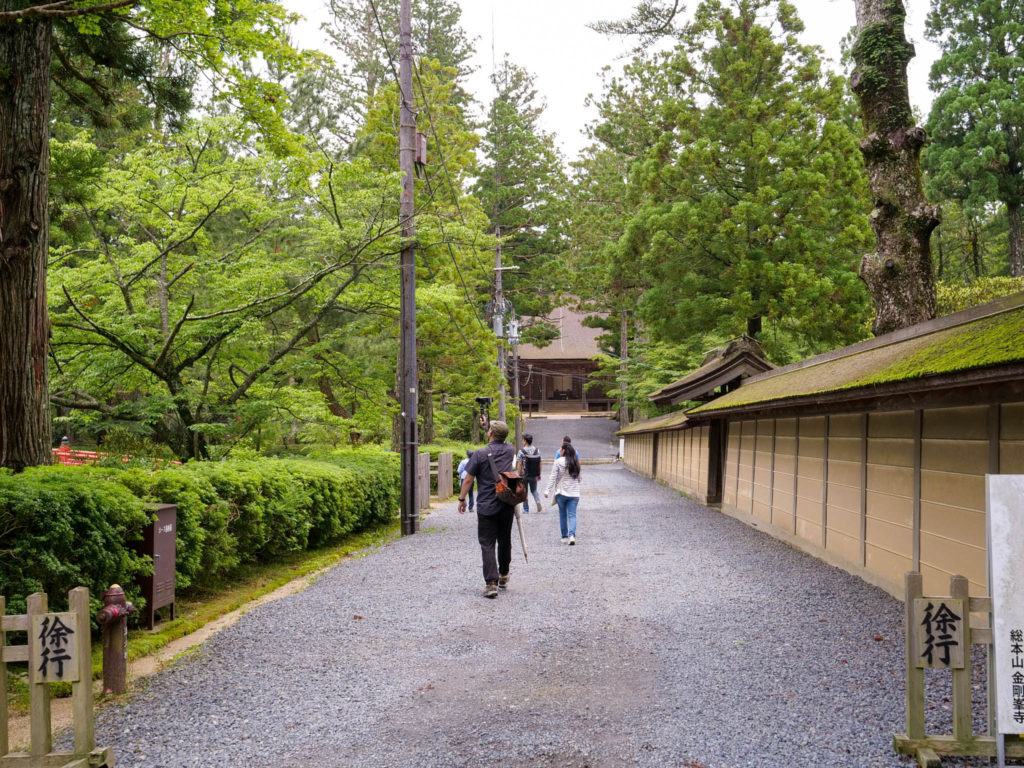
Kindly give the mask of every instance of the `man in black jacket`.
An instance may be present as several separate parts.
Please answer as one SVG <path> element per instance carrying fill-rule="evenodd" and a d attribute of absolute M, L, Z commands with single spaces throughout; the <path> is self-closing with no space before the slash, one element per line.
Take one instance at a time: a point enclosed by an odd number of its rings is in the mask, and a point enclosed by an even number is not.
<path fill-rule="evenodd" d="M 497 478 L 492 474 L 488 453 L 493 461 L 497 472 L 510 471 L 513 465 L 515 450 L 513 446 L 505 442 L 509 431 L 506 422 L 493 419 L 487 433 L 488 445 L 474 452 L 465 469 L 466 475 L 460 490 L 458 510 L 461 515 L 466 512 L 466 496 L 475 478 L 477 485 L 478 539 L 481 547 L 484 579 L 486 584 L 484 596 L 492 599 L 497 596 L 499 588 L 507 588 L 511 558 L 511 531 L 514 518 L 514 506 L 503 503 L 497 498 L 495 488 Z"/>

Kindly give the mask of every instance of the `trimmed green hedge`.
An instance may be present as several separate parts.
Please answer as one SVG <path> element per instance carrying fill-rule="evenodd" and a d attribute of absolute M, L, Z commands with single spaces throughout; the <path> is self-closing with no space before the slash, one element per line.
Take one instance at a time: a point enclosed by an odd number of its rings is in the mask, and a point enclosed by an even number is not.
<path fill-rule="evenodd" d="M 329 453 L 313 459 L 259 459 L 166 466 L 158 469 L 103 467 L 37 467 L 16 476 L 0 472 L 0 532 L 5 534 L 0 556 L 0 584 L 9 601 L 9 612 L 23 612 L 25 596 L 35 591 L 46 591 L 57 604 L 69 588 L 85 584 L 96 599 L 111 582 L 122 583 L 132 599 L 139 600 L 132 581 L 151 567 L 147 559 L 136 556 L 131 546 L 149 520 L 145 502 L 177 503 L 178 512 L 176 585 L 181 588 L 225 578 L 242 563 L 270 561 L 286 553 L 324 546 L 358 530 L 387 522 L 399 507 L 399 467 L 396 455 L 370 450 Z"/>

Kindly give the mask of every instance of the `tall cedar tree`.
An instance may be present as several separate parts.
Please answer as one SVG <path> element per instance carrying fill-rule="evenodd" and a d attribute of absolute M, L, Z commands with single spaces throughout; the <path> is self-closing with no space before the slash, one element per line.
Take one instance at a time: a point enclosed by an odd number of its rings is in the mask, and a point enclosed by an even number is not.
<path fill-rule="evenodd" d="M 593 101 L 600 116 L 587 130 L 593 142 L 574 165 L 576 171 L 572 191 L 573 208 L 571 237 L 575 280 L 585 308 L 596 313 L 586 321 L 607 331 L 603 340 L 619 357 L 614 372 L 619 399 L 619 420 L 622 427 L 628 424 L 628 399 L 636 393 L 630 393 L 630 338 L 635 336 L 636 323 L 635 308 L 646 286 L 642 267 L 616 246 L 636 208 L 630 197 L 628 182 L 632 164 L 646 155 L 659 137 L 672 130 L 673 122 L 666 119 L 663 108 L 672 89 L 664 61 L 656 61 L 666 54 L 640 54 L 625 67 L 623 76 L 606 78 L 603 95 Z"/>
<path fill-rule="evenodd" d="M 931 177 L 930 187 L 944 196 L 962 201 L 969 214 L 980 215 L 989 204 L 998 201 L 1004 205 L 1008 226 L 1009 272 L 1015 276 L 1024 275 L 1024 145 L 1024 4 L 1015 0 L 933 0 L 925 34 L 941 47 L 942 55 L 931 65 L 930 86 L 937 95 L 926 126 L 930 140 L 921 157 Z"/>
<path fill-rule="evenodd" d="M 259 0 L 237 0 L 228 7 L 219 2 L 169 3 L 152 0 L 112 0 L 108 2 L 85 3 L 0 0 L 0 228 L 0 390 L 0 465 L 18 470 L 30 465 L 49 463 L 51 439 L 48 394 L 47 351 L 49 324 L 47 313 L 46 270 L 49 243 L 48 192 L 51 88 L 51 68 L 55 50 L 54 23 L 71 20 L 77 35 L 103 34 L 102 19 L 133 27 L 136 31 L 172 42 L 178 55 L 195 60 L 220 73 L 231 96 L 281 144 L 285 142 L 278 111 L 284 102 L 283 91 L 246 75 L 237 62 L 259 51 L 285 65 L 295 54 L 281 41 L 287 16 L 278 4 Z"/>
<path fill-rule="evenodd" d="M 925 141 L 925 131 L 914 124 L 907 86 L 907 63 L 916 53 L 904 34 L 905 12 L 902 0 L 856 0 L 857 38 L 852 51 L 856 67 L 851 77 L 851 85 L 860 102 L 865 135 L 859 144 L 868 170 L 874 208 L 869 219 L 876 238 L 876 250 L 862 258 L 860 272 L 873 296 L 876 314 L 873 328 L 876 336 L 933 318 L 936 312 L 936 297 L 929 237 L 941 218 L 939 208 L 928 204 L 922 188 L 919 153 Z"/>
<path fill-rule="evenodd" d="M 855 273 L 856 260 L 870 239 L 861 211 L 867 199 L 863 169 L 856 152 L 856 141 L 843 119 L 845 91 L 837 79 L 823 72 L 816 50 L 797 44 L 796 35 L 803 27 L 790 3 L 770 0 L 708 0 L 697 6 L 694 21 L 685 29 L 668 65 L 675 91 L 662 107 L 675 125 L 635 167 L 632 184 L 645 201 L 620 242 L 623 262 L 640 256 L 650 284 L 641 303 L 641 313 L 658 340 L 678 341 L 708 331 L 726 339 L 744 332 L 758 339 L 776 361 L 818 351 L 862 337 L 867 299 Z"/>
<path fill-rule="evenodd" d="M 559 288 L 557 256 L 565 249 L 564 200 L 565 176 L 553 139 L 538 126 L 544 108 L 536 93 L 533 75 L 506 57 L 491 78 L 497 92 L 488 109 L 486 128 L 482 143 L 483 159 L 480 165 L 475 192 L 483 208 L 490 216 L 492 231 L 499 227 L 502 235 L 504 264 L 519 267 L 518 272 L 506 273 L 504 288 L 506 295 L 519 315 L 542 316 L 551 310 L 550 291 Z"/>

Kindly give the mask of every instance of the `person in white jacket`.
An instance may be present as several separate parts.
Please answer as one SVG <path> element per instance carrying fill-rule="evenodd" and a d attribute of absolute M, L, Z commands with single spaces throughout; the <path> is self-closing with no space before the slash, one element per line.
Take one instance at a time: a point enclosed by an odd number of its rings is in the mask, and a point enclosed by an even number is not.
<path fill-rule="evenodd" d="M 577 508 L 580 496 L 580 465 L 576 452 L 571 443 L 563 442 L 559 456 L 552 465 L 547 485 L 543 497 L 548 498 L 551 493 L 555 491 L 555 501 L 558 507 L 562 542 L 575 546 L 576 540 Z"/>

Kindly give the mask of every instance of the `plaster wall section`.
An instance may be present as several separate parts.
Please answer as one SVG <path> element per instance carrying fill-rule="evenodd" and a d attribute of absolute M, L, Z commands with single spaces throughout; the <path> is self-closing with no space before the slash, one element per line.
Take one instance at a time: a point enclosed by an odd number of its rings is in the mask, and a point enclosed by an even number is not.
<path fill-rule="evenodd" d="M 986 593 L 985 475 L 989 470 L 990 449 L 988 433 L 988 405 L 925 410 L 923 414 L 921 451 L 921 502 L 920 565 L 926 594 L 941 594 L 951 575 L 959 574 L 968 577 L 971 594 L 981 595 Z"/>
<path fill-rule="evenodd" d="M 723 504 L 733 508 L 737 507 L 737 487 L 739 471 L 740 437 L 741 422 L 735 421 L 730 421 L 728 427 L 726 461 L 723 470 Z"/>
<path fill-rule="evenodd" d="M 829 422 L 827 472 L 826 549 L 854 563 L 861 564 L 861 510 L 862 490 L 863 420 L 861 414 L 841 414 L 831 416 Z"/>
<path fill-rule="evenodd" d="M 738 459 L 737 494 L 736 506 L 742 513 L 752 514 L 753 498 L 753 476 L 755 453 L 755 440 L 756 420 L 747 420 L 740 423 L 741 428 Z"/>
<path fill-rule="evenodd" d="M 812 417 L 799 417 L 799 431 L 796 492 L 796 535 L 814 545 L 825 546 L 823 520 L 826 437 L 826 416 L 814 416 Z"/>
<path fill-rule="evenodd" d="M 1024 474 L 1024 402 L 1018 403 L 1003 404 L 1000 408 L 999 443 L 999 452 L 998 456 L 999 470 L 1000 474 Z"/>
<path fill-rule="evenodd" d="M 902 582 L 906 572 L 914 569 L 914 515 L 915 411 L 894 411 L 869 413 L 868 424 L 865 559 L 866 568 L 896 583 Z"/>
<path fill-rule="evenodd" d="M 756 435 L 754 443 L 753 495 L 752 511 L 755 517 L 768 523 L 771 521 L 773 448 L 774 442 L 775 419 L 759 419 L 756 423 Z"/>
<path fill-rule="evenodd" d="M 794 508 L 795 510 L 797 428 L 798 422 L 796 418 L 781 418 L 775 420 L 775 452 L 773 472 L 772 524 L 790 533 L 795 530 Z"/>

